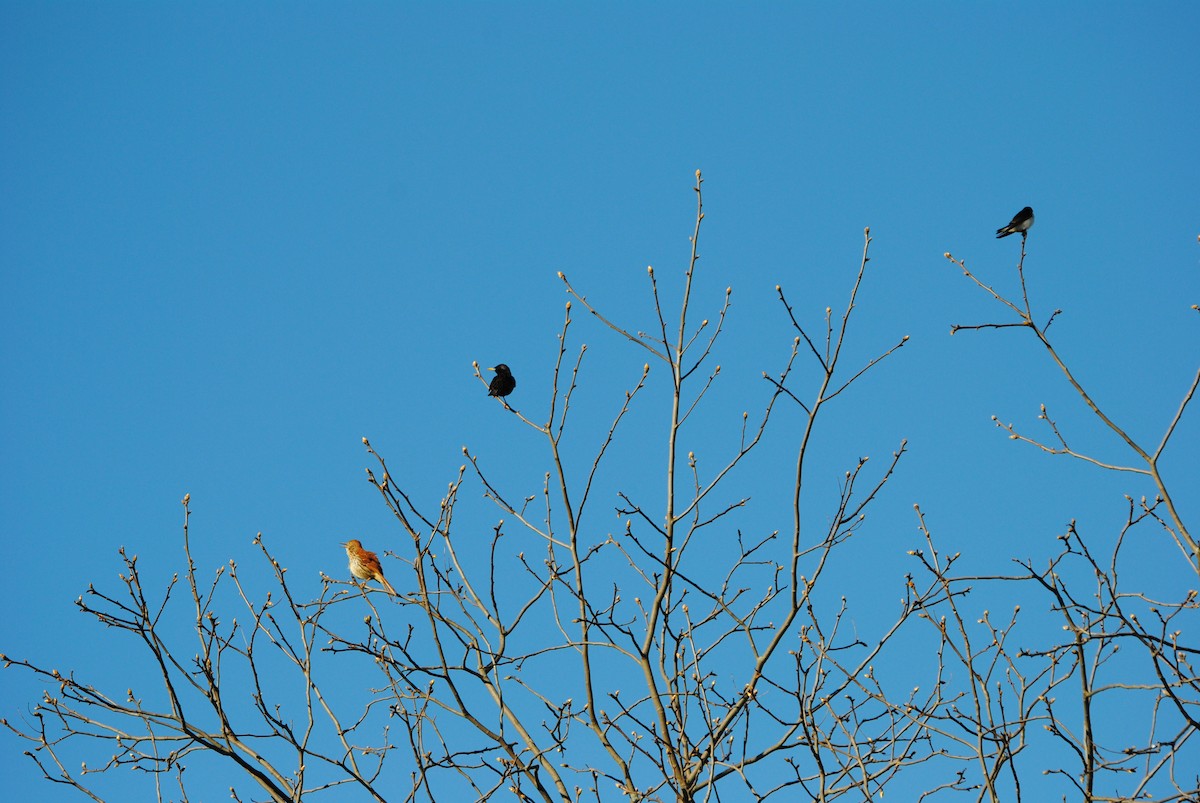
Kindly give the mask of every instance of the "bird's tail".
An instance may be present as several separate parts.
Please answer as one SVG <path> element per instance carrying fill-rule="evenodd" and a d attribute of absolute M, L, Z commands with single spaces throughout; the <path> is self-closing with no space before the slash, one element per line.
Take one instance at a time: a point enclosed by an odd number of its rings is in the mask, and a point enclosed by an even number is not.
<path fill-rule="evenodd" d="M 1006 226 L 997 230 L 996 235 L 996 239 L 1002 238 L 1014 233 L 1016 231 L 1010 226 Z"/>
<path fill-rule="evenodd" d="M 396 591 L 384 576 L 380 575 L 378 578 L 385 590 L 390 594 L 394 596 L 398 596 Z"/>

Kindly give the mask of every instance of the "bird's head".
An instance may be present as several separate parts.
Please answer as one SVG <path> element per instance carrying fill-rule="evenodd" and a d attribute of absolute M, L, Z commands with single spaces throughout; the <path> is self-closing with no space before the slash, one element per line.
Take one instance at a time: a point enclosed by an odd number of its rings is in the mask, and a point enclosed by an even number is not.
<path fill-rule="evenodd" d="M 348 550 L 356 550 L 361 549 L 361 542 L 357 539 L 352 539 L 340 545 L 344 547 Z"/>
<path fill-rule="evenodd" d="M 488 369 L 488 370 L 496 373 L 499 375 L 506 375 L 511 373 L 509 367 L 505 364 L 502 363 L 495 366 Z"/>

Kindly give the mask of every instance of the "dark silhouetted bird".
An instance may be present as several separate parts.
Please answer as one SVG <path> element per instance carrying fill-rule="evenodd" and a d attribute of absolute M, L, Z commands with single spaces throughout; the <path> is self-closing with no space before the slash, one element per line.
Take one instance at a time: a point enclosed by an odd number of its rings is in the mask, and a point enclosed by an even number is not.
<path fill-rule="evenodd" d="M 509 368 L 506 364 L 501 363 L 487 370 L 493 371 L 497 374 L 491 381 L 489 385 L 489 396 L 504 397 L 510 394 L 516 388 L 516 381 Z"/>
<path fill-rule="evenodd" d="M 1034 220 L 1034 214 L 1032 208 L 1027 206 L 1017 213 L 1010 222 L 1009 224 L 997 230 L 996 234 L 997 238 L 1002 238 L 1015 233 L 1020 233 L 1024 239 Z"/>

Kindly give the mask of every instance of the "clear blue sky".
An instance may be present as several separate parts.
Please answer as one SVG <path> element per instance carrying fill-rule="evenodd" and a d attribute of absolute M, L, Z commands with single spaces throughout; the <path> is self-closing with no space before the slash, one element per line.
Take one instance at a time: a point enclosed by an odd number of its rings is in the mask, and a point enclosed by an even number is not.
<path fill-rule="evenodd" d="M 706 207 L 696 313 L 710 316 L 731 284 L 734 303 L 719 361 L 729 369 L 712 397 L 714 427 L 762 402 L 761 370 L 778 370 L 792 337 L 773 289 L 780 282 L 808 322 L 843 303 L 869 225 L 874 257 L 852 343 L 861 362 L 907 333 L 911 342 L 829 420 L 820 445 L 831 484 L 859 453 L 882 459 L 907 436 L 912 454 L 873 514 L 870 548 L 846 594 L 899 596 L 898 560 L 917 538 L 911 505 L 919 501 L 946 544 L 979 566 L 1002 570 L 1010 557 L 1051 555 L 1055 537 L 1073 516 L 1099 529 L 1119 523 L 1121 495 L 1151 488 L 1046 457 L 1007 441 L 990 423 L 992 413 L 1034 429 L 1038 403 L 1050 404 L 1080 444 L 1118 459 L 1119 445 L 1095 429 L 1029 338 L 1010 332 L 948 335 L 950 325 L 999 317 L 941 255 L 949 250 L 1010 291 L 1019 242 L 993 233 L 1025 204 L 1037 210 L 1026 263 L 1036 308 L 1066 310 L 1051 331 L 1099 400 L 1146 441 L 1158 438 L 1200 361 L 1200 331 L 1190 305 L 1200 301 L 1200 8 L 1195 4 L 980 4 L 642 5 L 5 3 L 0 6 L 0 531 L 5 566 L 0 651 L 124 683 L 130 658 L 72 604 L 90 582 L 116 592 L 122 544 L 162 583 L 181 566 L 179 499 L 190 491 L 203 576 L 230 558 L 251 561 L 253 534 L 262 531 L 299 588 L 346 569 L 338 542 L 352 536 L 382 548 L 400 535 L 364 478 L 366 434 L 414 497 L 433 507 L 458 468 L 464 443 L 511 471 L 512 486 L 536 493 L 548 461 L 540 443 L 483 394 L 470 366 L 508 362 L 520 382 L 513 404 L 541 419 L 565 296 L 557 271 L 635 329 L 650 325 L 644 268 L 652 263 L 674 299 L 691 235 L 693 170 L 704 170 Z M 645 356 L 580 318 L 598 410 L 606 422 L 614 396 L 638 371 Z M 37 779 L 14 738 L 0 735 L 0 762 L 11 799 L 75 799 Z M 1200 409 L 1181 428 L 1168 464 L 1177 489 L 1200 487 Z M 0 716 L 16 717 L 41 688 L 11 670 L 0 681 Z M 631 422 L 633 439 L 662 421 L 658 410 Z M 1185 494 L 1184 516 L 1200 517 L 1194 493 Z M 790 412 L 778 430 L 786 441 L 799 419 Z M 488 530 L 497 514 L 479 506 L 479 528 Z"/>

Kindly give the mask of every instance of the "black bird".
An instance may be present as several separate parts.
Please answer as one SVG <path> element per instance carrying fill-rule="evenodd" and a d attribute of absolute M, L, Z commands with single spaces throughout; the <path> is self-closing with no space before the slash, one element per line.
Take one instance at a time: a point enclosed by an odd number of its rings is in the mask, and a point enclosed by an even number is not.
<path fill-rule="evenodd" d="M 494 367 L 487 369 L 496 372 L 497 375 L 492 379 L 489 385 L 489 396 L 500 397 L 504 397 L 510 394 L 516 388 L 516 381 L 509 368 L 506 364 L 501 363 Z"/>
<path fill-rule="evenodd" d="M 1002 238 L 1011 234 L 1020 233 L 1024 239 L 1034 222 L 1034 214 L 1032 208 L 1027 206 L 1017 213 L 1010 222 L 1009 224 L 997 230 L 996 234 L 997 238 Z"/>

